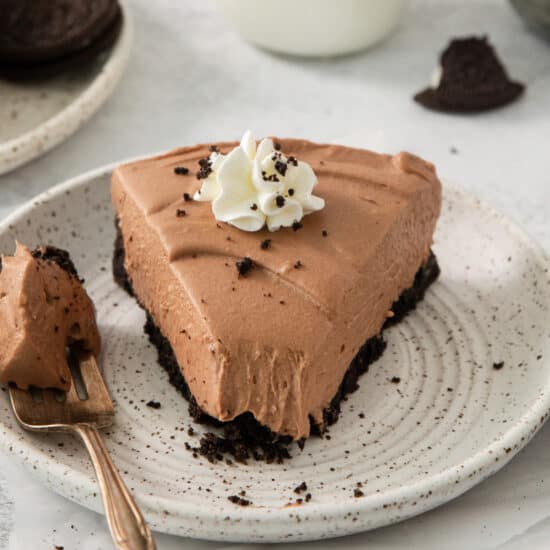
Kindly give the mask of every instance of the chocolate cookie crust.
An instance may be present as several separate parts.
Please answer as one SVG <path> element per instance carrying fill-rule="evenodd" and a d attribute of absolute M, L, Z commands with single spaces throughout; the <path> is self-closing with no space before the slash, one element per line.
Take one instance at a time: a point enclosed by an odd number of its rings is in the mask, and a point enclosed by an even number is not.
<path fill-rule="evenodd" d="M 224 428 L 224 438 L 208 433 L 205 441 L 201 441 L 201 446 L 193 450 L 212 460 L 219 459 L 225 453 L 232 454 L 237 460 L 252 456 L 256 459 L 270 461 L 281 461 L 289 456 L 287 448 L 292 441 L 290 437 L 276 434 L 256 420 L 251 413 L 245 413 L 228 422 L 221 422 L 202 411 L 191 393 L 179 366 L 169 341 L 164 337 L 148 311 L 144 308 L 148 317 L 144 328 L 151 342 L 157 349 L 159 363 L 168 374 L 170 382 L 189 402 L 189 413 L 196 422 Z M 340 413 L 341 403 L 346 395 L 357 390 L 359 377 L 367 371 L 370 364 L 377 360 L 384 351 L 386 344 L 381 334 L 367 340 L 350 364 L 341 384 L 330 404 L 323 412 L 323 425 L 316 424 L 310 417 L 312 434 L 322 435 L 328 426 L 336 422 Z M 392 306 L 394 316 L 387 319 L 384 329 L 402 320 L 423 299 L 426 289 L 438 278 L 440 271 L 435 255 L 431 253 L 426 262 L 417 272 L 413 285 L 402 293 L 400 297 Z M 117 231 L 113 259 L 113 274 L 116 283 L 134 297 L 133 289 L 124 265 L 125 255 L 122 236 L 117 223 Z"/>

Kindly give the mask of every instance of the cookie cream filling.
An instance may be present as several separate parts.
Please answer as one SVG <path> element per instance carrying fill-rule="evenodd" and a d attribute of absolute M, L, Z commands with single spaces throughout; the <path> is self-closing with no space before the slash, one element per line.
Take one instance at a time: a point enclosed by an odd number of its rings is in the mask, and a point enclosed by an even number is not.
<path fill-rule="evenodd" d="M 195 194 L 194 199 L 198 201 L 211 201 L 213 214 L 217 220 L 228 223 L 242 230 L 251 232 L 261 230 L 266 224 L 269 231 L 275 231 L 283 227 L 290 227 L 301 221 L 304 216 L 319 210 L 325 206 L 324 200 L 312 194 L 314 188 L 318 183 L 316 175 L 310 165 L 291 156 L 287 157 L 277 149 L 271 139 L 265 138 L 257 145 L 249 130 L 244 135 L 239 145 L 226 155 L 214 150 L 207 159 L 202 160 L 199 175 L 204 181 L 199 191 Z"/>

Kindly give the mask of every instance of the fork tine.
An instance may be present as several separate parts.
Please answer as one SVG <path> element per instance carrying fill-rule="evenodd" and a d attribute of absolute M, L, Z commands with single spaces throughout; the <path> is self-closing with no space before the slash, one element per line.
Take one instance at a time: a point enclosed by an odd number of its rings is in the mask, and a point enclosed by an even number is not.
<path fill-rule="evenodd" d="M 81 374 L 83 381 L 84 381 L 89 398 L 101 404 L 106 409 L 110 409 L 114 412 L 111 398 L 95 357 L 90 353 L 79 353 L 78 356 Z"/>

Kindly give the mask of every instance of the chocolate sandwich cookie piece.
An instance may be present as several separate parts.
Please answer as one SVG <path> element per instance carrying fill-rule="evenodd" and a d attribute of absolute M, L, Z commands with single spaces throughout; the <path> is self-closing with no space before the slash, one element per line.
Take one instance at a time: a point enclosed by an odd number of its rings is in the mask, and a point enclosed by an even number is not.
<path fill-rule="evenodd" d="M 0 62 L 38 63 L 63 57 L 87 47 L 100 37 L 113 22 L 119 12 L 117 0 L 0 0 Z"/>
<path fill-rule="evenodd" d="M 4 78 L 9 80 L 22 81 L 48 77 L 57 75 L 75 67 L 80 67 L 96 58 L 99 54 L 113 45 L 118 37 L 122 26 L 123 18 L 121 8 L 116 4 L 117 11 L 114 19 L 101 35 L 95 39 L 92 43 L 81 49 L 64 56 L 45 62 L 24 63 L 22 62 L 4 62 L 0 61 L 0 78 Z"/>
<path fill-rule="evenodd" d="M 477 112 L 496 108 L 512 102 L 523 93 L 525 86 L 521 83 L 511 80 L 493 48 L 486 38 L 471 37 L 452 40 L 441 56 L 440 62 L 441 68 L 441 76 L 437 87 L 428 87 L 414 96 L 415 101 L 430 109 L 449 112 Z"/>

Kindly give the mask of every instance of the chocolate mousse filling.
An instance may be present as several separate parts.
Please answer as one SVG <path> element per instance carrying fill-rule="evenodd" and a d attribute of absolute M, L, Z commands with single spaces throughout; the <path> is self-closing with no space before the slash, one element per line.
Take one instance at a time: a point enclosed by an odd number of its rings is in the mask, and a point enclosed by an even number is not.
<path fill-rule="evenodd" d="M 267 427 L 258 422 L 250 412 L 243 413 L 232 420 L 223 422 L 207 414 L 202 410 L 191 392 L 178 363 L 171 345 L 154 321 L 149 311 L 140 302 L 135 295 L 124 264 L 125 254 L 123 239 L 117 221 L 116 226 L 117 231 L 113 259 L 113 272 L 116 283 L 137 300 L 139 305 L 145 310 L 147 318 L 144 329 L 158 353 L 158 361 L 168 374 L 170 382 L 189 402 L 189 414 L 198 423 L 211 425 L 218 428 L 223 428 L 223 437 L 208 432 L 196 448 L 188 447 L 191 451 L 204 456 L 211 461 L 221 460 L 224 455 L 230 454 L 238 461 L 243 462 L 250 458 L 272 462 L 281 462 L 290 456 L 288 447 L 293 441 L 291 437 L 274 433 Z M 342 399 L 359 388 L 358 378 L 367 371 L 370 365 L 380 357 L 385 349 L 386 343 L 382 336 L 383 330 L 401 321 L 423 299 L 425 292 L 441 273 L 435 256 L 431 250 L 428 258 L 417 272 L 411 287 L 403 291 L 398 299 L 392 305 L 393 316 L 387 319 L 379 335 L 370 338 L 365 342 L 351 362 L 337 391 L 331 400 L 330 405 L 323 410 L 323 423 L 316 423 L 310 415 L 311 433 L 321 437 L 327 428 L 338 420 Z"/>

